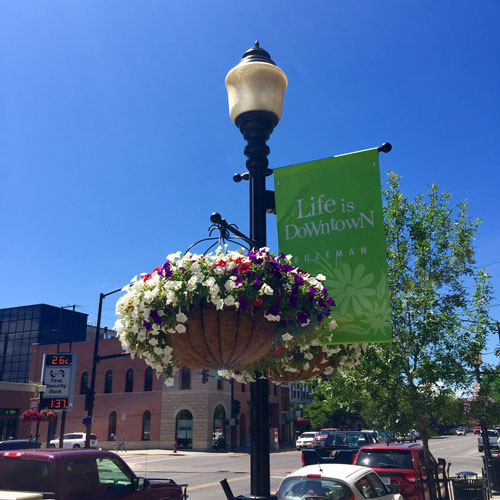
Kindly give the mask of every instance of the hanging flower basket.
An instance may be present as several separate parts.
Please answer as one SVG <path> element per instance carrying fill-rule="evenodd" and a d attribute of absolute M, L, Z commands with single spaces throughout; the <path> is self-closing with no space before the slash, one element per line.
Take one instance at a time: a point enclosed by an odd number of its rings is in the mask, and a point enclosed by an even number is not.
<path fill-rule="evenodd" d="M 53 422 L 56 420 L 56 416 L 55 412 L 49 409 L 44 409 L 40 411 L 40 417 L 41 421 Z"/>
<path fill-rule="evenodd" d="M 118 319 L 115 326 L 124 349 L 133 356 L 141 357 L 160 374 L 167 376 L 167 384 L 173 383 L 172 377 L 179 363 L 193 368 L 241 370 L 267 359 L 273 360 L 272 353 L 283 343 L 282 336 L 293 338 L 297 345 L 321 325 L 335 326 L 335 322 L 329 318 L 331 309 L 335 304 L 322 284 L 325 277 L 320 275 L 315 277 L 292 265 L 291 256 L 275 257 L 266 247 L 246 253 L 223 251 L 220 247 L 215 254 L 199 255 L 187 254 L 181 258 L 179 253 L 170 255 L 166 263 L 149 274 L 143 274 L 124 289 L 127 293 L 118 300 L 116 308 Z"/>
<path fill-rule="evenodd" d="M 277 346 L 272 354 L 270 353 L 255 364 L 249 366 L 244 370 L 229 370 L 219 371 L 220 375 L 229 378 L 233 378 L 241 382 L 253 382 L 263 370 L 267 370 L 267 377 L 275 383 L 304 381 L 309 379 L 323 377 L 342 370 L 354 368 L 367 348 L 367 344 L 324 345 L 321 336 L 313 332 L 303 338 L 297 338 L 285 333 L 276 343 Z"/>
<path fill-rule="evenodd" d="M 259 360 L 269 352 L 272 346 L 277 325 L 266 320 L 263 315 L 252 315 L 245 311 L 238 310 L 233 307 L 225 310 L 217 310 L 215 306 L 202 304 L 188 313 L 188 320 L 186 324 L 186 332 L 181 335 L 174 333 L 168 334 L 168 341 L 176 357 L 181 364 L 195 368 L 230 368 L 248 365 Z"/>
<path fill-rule="evenodd" d="M 21 419 L 23 422 L 27 422 L 31 421 L 38 422 L 42 421 L 42 416 L 40 412 L 36 410 L 30 410 L 32 409 L 24 411 L 21 415 Z"/>

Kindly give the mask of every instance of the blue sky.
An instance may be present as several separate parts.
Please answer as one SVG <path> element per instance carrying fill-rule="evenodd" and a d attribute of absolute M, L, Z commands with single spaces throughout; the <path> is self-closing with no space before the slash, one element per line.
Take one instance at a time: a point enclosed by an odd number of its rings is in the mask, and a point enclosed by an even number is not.
<path fill-rule="evenodd" d="M 99 293 L 117 289 L 138 273 L 152 270 L 172 251 L 184 250 L 193 242 L 206 236 L 210 213 L 216 211 L 248 233 L 248 186 L 232 182 L 232 173 L 244 171 L 243 139 L 228 115 L 224 77 L 257 38 L 287 75 L 289 81 L 282 120 L 270 139 L 270 166 L 274 168 L 391 143 L 394 151 L 381 157 L 382 180 L 391 169 L 403 176 L 403 190 L 410 199 L 432 182 L 453 193 L 453 201 L 469 200 L 471 216 L 484 219 L 477 245 L 477 263 L 492 273 L 496 289 L 500 289 L 499 171 L 500 5 L 497 0 L 343 1 L 314 1 L 271 0 L 266 2 L 141 0 L 0 1 L 0 209 L 3 238 L 0 253 L 3 281 L 0 293 L 0 308 L 41 302 L 56 305 L 76 304 L 95 323 Z M 110 327 L 114 322 L 114 296 L 106 299 L 103 322 Z M 268 217 L 270 246 L 276 249 L 276 231 L 272 216 Z M 492 315 L 500 319 L 500 298 L 497 291 Z M 497 337 L 490 339 L 489 352 L 499 343 Z"/>

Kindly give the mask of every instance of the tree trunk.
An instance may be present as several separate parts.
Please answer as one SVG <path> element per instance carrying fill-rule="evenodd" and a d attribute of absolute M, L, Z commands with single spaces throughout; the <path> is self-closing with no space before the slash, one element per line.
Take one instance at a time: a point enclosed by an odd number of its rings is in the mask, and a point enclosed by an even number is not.
<path fill-rule="evenodd" d="M 417 422 L 417 426 L 420 433 L 424 450 L 424 454 L 425 466 L 426 469 L 425 474 L 427 480 L 427 484 L 429 489 L 430 500 L 437 500 L 438 498 L 437 489 L 440 485 L 435 482 L 435 466 L 431 459 L 429 447 L 429 437 L 427 427 L 423 418 L 420 415 Z"/>

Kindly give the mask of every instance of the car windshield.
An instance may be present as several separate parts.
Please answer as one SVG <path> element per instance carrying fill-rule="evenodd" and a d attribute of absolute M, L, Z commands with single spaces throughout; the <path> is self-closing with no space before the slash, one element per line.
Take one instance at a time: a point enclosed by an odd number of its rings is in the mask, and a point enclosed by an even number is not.
<path fill-rule="evenodd" d="M 304 433 L 299 437 L 302 438 L 314 438 L 316 434 L 317 433 L 312 432 L 310 433 Z"/>
<path fill-rule="evenodd" d="M 408 469 L 413 469 L 413 464 L 411 451 L 407 450 L 375 449 L 371 450 L 360 450 L 356 461 L 356 465 L 360 465 L 372 468 L 385 468 Z"/>
<path fill-rule="evenodd" d="M 338 433 L 330 435 L 328 443 L 328 446 L 341 446 L 358 447 L 363 446 L 367 444 L 365 436 L 361 433 L 353 432 L 355 433 Z"/>
<path fill-rule="evenodd" d="M 6 457 L 0 457 L 0 490 L 9 490 L 43 492 L 51 492 L 52 488 L 49 475 L 49 464 L 45 461 L 30 459 L 22 459 Z"/>
<path fill-rule="evenodd" d="M 351 489 L 345 484 L 337 480 L 323 477 L 321 478 L 313 478 L 296 476 L 284 479 L 280 486 L 278 493 L 278 500 L 298 500 L 305 499 L 309 497 L 322 498 L 330 500 L 349 500 L 353 495 Z"/>

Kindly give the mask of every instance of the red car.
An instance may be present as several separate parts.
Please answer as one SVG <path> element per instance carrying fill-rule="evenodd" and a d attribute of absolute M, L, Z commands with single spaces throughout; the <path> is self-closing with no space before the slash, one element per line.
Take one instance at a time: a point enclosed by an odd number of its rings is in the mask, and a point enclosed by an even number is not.
<path fill-rule="evenodd" d="M 473 433 L 476 434 L 481 434 L 481 427 L 479 426 L 475 426 L 473 429 Z"/>
<path fill-rule="evenodd" d="M 422 444 L 389 444 L 385 445 L 373 445 L 360 448 L 354 459 L 354 464 L 369 467 L 376 471 L 386 485 L 394 484 L 399 487 L 401 495 L 407 500 L 426 500 L 430 499 L 429 487 L 426 482 L 427 476 L 424 458 L 424 450 Z M 431 456 L 433 464 L 438 472 L 438 477 L 443 480 L 445 463 L 443 459 L 436 460 Z M 443 483 L 441 483 L 443 499 L 445 494 Z"/>
<path fill-rule="evenodd" d="M 102 450 L 88 450 L 57 449 L 53 450 L 13 450 L 0 453 L 0 490 L 13 493 L 18 491 L 43 493 L 45 498 L 56 500 L 112 500 L 117 498 L 131 500 L 186 500 L 186 485 L 180 485 L 170 479 L 147 479 L 137 476 L 119 456 L 111 452 Z"/>

